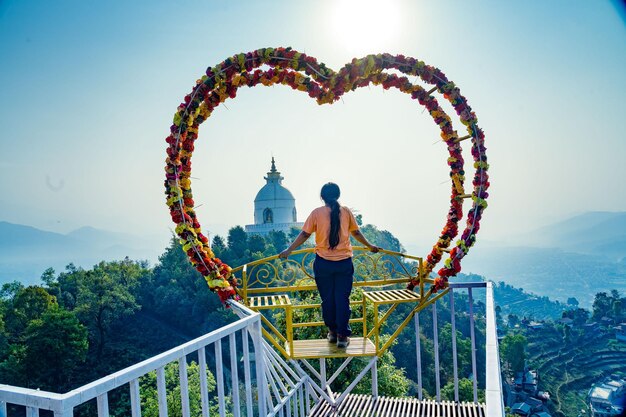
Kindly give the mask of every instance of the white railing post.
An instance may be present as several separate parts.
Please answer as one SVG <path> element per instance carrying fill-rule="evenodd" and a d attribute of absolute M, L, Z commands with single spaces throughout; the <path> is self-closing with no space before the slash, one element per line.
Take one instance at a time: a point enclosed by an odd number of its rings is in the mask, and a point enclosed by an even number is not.
<path fill-rule="evenodd" d="M 438 333 L 437 314 L 436 303 L 432 303 L 432 308 L 433 320 L 432 318 L 433 328 L 434 354 L 435 366 L 435 376 L 436 394 L 436 398 L 437 402 L 441 402 L 440 377 L 440 371 L 439 352 Z"/>
<path fill-rule="evenodd" d="M 418 390 L 418 399 L 422 400 L 423 396 L 422 392 L 423 388 L 421 358 L 421 348 L 420 329 L 419 316 L 420 312 L 418 311 L 415 315 L 414 321 L 415 323 L 416 347 L 417 368 Z"/>
<path fill-rule="evenodd" d="M 215 350 L 216 372 L 217 393 L 218 397 L 219 411 L 220 417 L 225 417 L 225 400 L 224 377 L 223 367 L 222 346 L 222 339 L 216 341 L 214 345 Z"/>
<path fill-rule="evenodd" d="M 374 399 L 378 398 L 378 389 L 377 368 L 377 357 L 375 357 L 374 363 L 372 367 L 372 396 Z"/>
<path fill-rule="evenodd" d="M 188 377 L 186 357 L 184 354 L 178 361 L 179 365 L 179 377 L 180 385 L 181 399 L 182 417 L 190 417 L 189 387 L 188 382 Z"/>
<path fill-rule="evenodd" d="M 501 380 L 501 372 L 498 345 L 497 330 L 495 315 L 495 307 L 493 295 L 493 284 L 488 281 L 486 291 L 486 386 L 485 391 L 486 415 L 490 417 L 505 417 L 504 407 Z"/>
<path fill-rule="evenodd" d="M 97 407 L 98 417 L 109 417 L 108 392 L 104 394 L 100 395 L 97 398 Z"/>
<path fill-rule="evenodd" d="M 455 317 L 454 294 L 454 289 L 450 287 L 449 294 L 450 298 L 449 303 L 450 303 L 451 319 L 452 346 L 453 367 L 454 385 L 454 401 L 459 402 L 458 372 L 457 355 L 457 345 L 456 330 Z"/>
<path fill-rule="evenodd" d="M 236 333 L 229 334 L 229 345 L 231 364 L 231 373 L 232 399 L 234 408 L 233 413 L 234 417 L 240 417 L 240 410 L 239 387 L 239 381 L 237 363 L 236 338 L 235 340 Z"/>
<path fill-rule="evenodd" d="M 242 342 L 244 366 L 244 377 L 245 385 L 246 399 L 247 417 L 253 417 L 252 398 L 251 373 L 250 363 L 249 342 L 249 335 L 247 329 L 242 331 Z"/>
<path fill-rule="evenodd" d="M 165 375 L 165 371 L 164 367 L 159 367 L 156 372 L 157 380 L 157 390 L 159 413 L 159 417 L 168 417 L 167 402 L 166 380 Z"/>
<path fill-rule="evenodd" d="M 138 379 L 132 379 L 129 384 L 130 389 L 131 407 L 131 413 L 132 417 L 141 417 L 140 391 Z"/>
<path fill-rule="evenodd" d="M 0 417 L 7 417 L 7 405 L 5 401 L 0 401 Z"/>
<path fill-rule="evenodd" d="M 475 336 L 474 323 L 473 302 L 472 289 L 471 285 L 468 289 L 469 316 L 470 322 L 471 349 L 472 359 L 473 386 L 473 398 L 475 403 L 479 402 L 478 401 L 477 388 L 477 381 L 476 358 Z"/>
<path fill-rule="evenodd" d="M 259 417 L 265 417 L 267 414 L 267 384 L 265 374 L 265 370 L 263 350 L 262 327 L 260 316 L 257 316 L 258 320 L 254 324 L 250 326 L 250 331 L 252 338 L 254 349 L 255 364 L 256 368 L 257 388 L 259 413 Z"/>
<path fill-rule="evenodd" d="M 204 347 L 198 350 L 199 366 L 200 389 L 201 401 L 201 407 L 202 417 L 209 417 L 209 402 L 208 393 L 207 372 L 206 355 L 206 351 Z"/>

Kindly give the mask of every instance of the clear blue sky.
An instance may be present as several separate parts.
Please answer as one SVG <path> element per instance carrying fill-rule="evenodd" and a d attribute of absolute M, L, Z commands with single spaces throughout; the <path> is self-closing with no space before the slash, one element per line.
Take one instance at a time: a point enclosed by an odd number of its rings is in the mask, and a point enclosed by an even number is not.
<path fill-rule="evenodd" d="M 3 126 L 0 157 L 0 219 L 64 233 L 82 225 L 164 236 L 172 226 L 163 197 L 164 140 L 177 105 L 206 68 L 233 54 L 268 46 L 292 46 L 338 69 L 353 57 L 378 52 L 400 53 L 418 58 L 443 70 L 460 88 L 473 107 L 485 132 L 492 177 L 490 205 L 483 220 L 482 239 L 499 240 L 579 212 L 594 210 L 626 211 L 626 134 L 623 129 L 626 88 L 626 29 L 615 2 L 604 1 L 352 2 L 116 1 L 27 1 L 0 1 L 0 122 Z M 320 184 L 333 179 L 343 187 L 343 203 L 363 213 L 364 220 L 391 231 L 407 244 L 434 240 L 444 221 L 449 190 L 443 145 L 434 124 L 417 103 L 398 93 L 370 88 L 350 94 L 333 106 L 320 107 L 304 95 L 278 87 L 242 91 L 204 123 L 194 156 L 194 190 L 201 223 L 213 233 L 222 232 L 230 225 L 252 223 L 253 201 L 273 154 L 287 186 L 295 194 L 301 220 L 318 202 Z"/>

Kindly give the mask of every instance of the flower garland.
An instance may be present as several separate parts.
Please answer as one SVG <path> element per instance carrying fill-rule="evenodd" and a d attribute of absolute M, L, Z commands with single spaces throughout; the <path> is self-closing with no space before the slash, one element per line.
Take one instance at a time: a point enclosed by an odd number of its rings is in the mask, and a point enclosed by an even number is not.
<path fill-rule="evenodd" d="M 441 260 L 444 252 L 450 253 L 433 284 L 433 292 L 445 288 L 449 277 L 456 275 L 461 269 L 460 263 L 475 241 L 483 211 L 487 207 L 488 167 L 484 144 L 484 133 L 477 125 L 477 118 L 458 88 L 441 71 L 418 60 L 401 55 L 379 54 L 353 60 L 336 72 L 311 57 L 289 48 L 264 48 L 251 52 L 238 54 L 207 70 L 177 109 L 167 142 L 165 191 L 172 220 L 176 223 L 176 232 L 186 253 L 194 266 L 205 278 L 210 289 L 217 292 L 223 302 L 235 296 L 237 284 L 230 267 L 215 257 L 196 217 L 191 186 L 191 159 L 200 124 L 208 118 L 216 107 L 229 98 L 235 98 L 239 87 L 269 86 L 281 84 L 306 93 L 320 104 L 331 104 L 347 92 L 372 84 L 381 85 L 384 89 L 395 88 L 409 95 L 427 109 L 441 131 L 441 136 L 449 151 L 448 163 L 452 185 L 449 210 L 444 228 L 426 260 L 425 271 L 428 275 Z M 458 223 L 463 216 L 462 207 L 463 199 L 469 197 L 464 190 L 465 173 L 461 141 L 471 138 L 475 172 L 473 180 L 472 205 L 467 217 L 467 224 L 454 249 L 447 250 L 459 231 Z M 469 134 L 460 139 L 448 116 L 441 108 L 437 100 L 430 94 L 437 90 L 450 102 Z M 434 86 L 430 91 L 410 82 L 407 77 L 385 72 L 388 69 L 394 69 L 408 76 L 417 76 L 424 82 Z M 418 285 L 418 280 L 408 284 L 411 289 Z"/>

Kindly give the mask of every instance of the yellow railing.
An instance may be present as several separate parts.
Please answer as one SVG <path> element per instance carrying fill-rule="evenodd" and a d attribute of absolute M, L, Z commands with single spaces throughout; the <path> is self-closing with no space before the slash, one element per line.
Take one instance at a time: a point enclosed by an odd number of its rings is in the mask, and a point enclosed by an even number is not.
<path fill-rule="evenodd" d="M 301 301 L 295 293 L 303 291 L 313 291 L 317 289 L 313 274 L 314 248 L 308 248 L 292 252 L 288 259 L 281 259 L 277 255 L 247 263 L 232 270 L 239 283 L 238 291 L 246 305 L 258 311 L 283 309 L 285 316 L 285 332 L 280 332 L 269 317 L 261 315 L 264 326 L 263 335 L 286 357 L 294 358 L 294 329 L 324 326 L 322 321 L 294 322 L 294 311 L 299 310 L 312 309 L 321 310 L 321 304 Z M 350 323 L 361 323 L 363 328 L 363 339 L 374 339 L 376 355 L 380 355 L 391 346 L 392 341 L 408 323 L 415 313 L 441 296 L 444 292 L 432 297 L 432 289 L 424 289 L 433 283 L 432 279 L 425 276 L 422 258 L 387 250 L 382 250 L 376 254 L 363 247 L 353 247 L 355 269 L 353 286 L 365 290 L 375 290 L 379 291 L 392 286 L 401 287 L 411 281 L 418 281 L 414 296 L 417 305 L 392 336 L 383 346 L 379 345 L 380 328 L 399 303 L 409 301 L 405 299 L 397 302 L 387 301 L 373 302 L 375 314 L 374 327 L 367 330 L 367 301 L 365 295 L 362 299 L 350 301 L 351 306 L 359 306 L 362 312 L 361 317 L 350 319 Z M 389 305 L 382 317 L 378 317 L 379 306 Z M 324 356 L 346 356 L 344 351 Z"/>

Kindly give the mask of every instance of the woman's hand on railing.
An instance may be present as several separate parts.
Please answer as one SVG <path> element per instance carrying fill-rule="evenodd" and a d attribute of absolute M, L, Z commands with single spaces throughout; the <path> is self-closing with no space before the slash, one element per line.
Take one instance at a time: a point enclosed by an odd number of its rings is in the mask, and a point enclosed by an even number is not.
<path fill-rule="evenodd" d="M 374 253 L 378 253 L 379 251 L 383 250 L 383 248 L 373 245 L 372 244 L 369 248 L 370 251 Z"/>
<path fill-rule="evenodd" d="M 288 249 L 283 250 L 278 256 L 281 259 L 287 259 L 289 255 L 290 255 L 292 251 Z"/>

